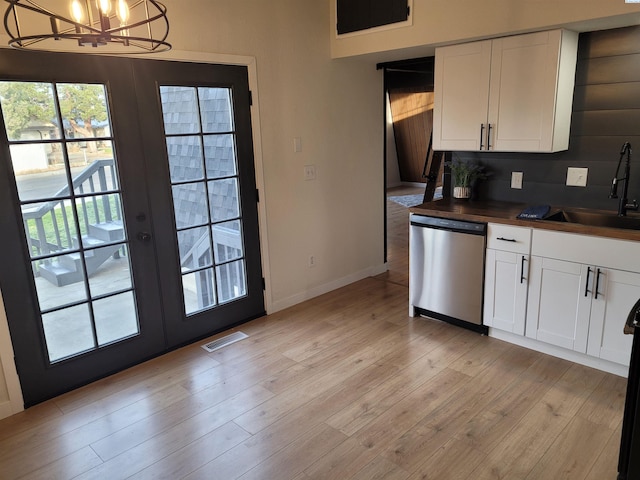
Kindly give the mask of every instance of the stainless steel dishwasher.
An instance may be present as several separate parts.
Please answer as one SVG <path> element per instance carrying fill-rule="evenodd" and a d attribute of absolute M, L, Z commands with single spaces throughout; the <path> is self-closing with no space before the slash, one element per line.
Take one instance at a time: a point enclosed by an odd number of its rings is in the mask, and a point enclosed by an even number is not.
<path fill-rule="evenodd" d="M 409 312 L 411 316 L 423 315 L 453 323 L 486 334 L 489 329 L 482 324 L 484 269 L 487 224 L 447 219 L 412 214 L 410 218 L 409 247 Z"/>

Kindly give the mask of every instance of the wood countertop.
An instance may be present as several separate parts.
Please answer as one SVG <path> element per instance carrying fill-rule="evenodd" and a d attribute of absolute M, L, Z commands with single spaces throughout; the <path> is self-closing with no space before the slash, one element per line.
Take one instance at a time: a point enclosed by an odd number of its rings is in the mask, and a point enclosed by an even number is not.
<path fill-rule="evenodd" d="M 526 204 L 496 201 L 479 201 L 461 200 L 450 198 L 444 198 L 409 208 L 411 213 L 443 218 L 482 222 L 498 223 L 573 233 L 599 236 L 634 241 L 640 241 L 640 230 L 633 230 L 586 225 L 546 220 L 528 220 L 516 218 L 519 213 L 530 205 Z M 615 215 L 615 212 L 589 209 L 569 208 L 568 210 L 577 211 L 582 210 L 590 212 L 600 212 Z M 550 215 L 564 208 L 551 206 Z M 636 213 L 635 218 L 640 218 Z"/>

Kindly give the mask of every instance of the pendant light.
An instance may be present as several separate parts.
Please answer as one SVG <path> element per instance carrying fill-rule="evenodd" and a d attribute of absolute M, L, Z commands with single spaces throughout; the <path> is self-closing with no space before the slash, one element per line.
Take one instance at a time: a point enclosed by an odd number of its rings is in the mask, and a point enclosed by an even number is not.
<path fill-rule="evenodd" d="M 45 6 L 53 2 L 44 0 L 4 0 L 9 4 L 4 16 L 4 27 L 10 38 L 9 45 L 19 49 L 58 51 L 83 51 L 79 47 L 93 47 L 98 49 L 95 53 L 117 54 L 146 53 L 162 52 L 171 49 L 171 44 L 167 42 L 169 27 L 166 6 L 155 0 L 69 0 L 67 12 L 57 12 Z"/>

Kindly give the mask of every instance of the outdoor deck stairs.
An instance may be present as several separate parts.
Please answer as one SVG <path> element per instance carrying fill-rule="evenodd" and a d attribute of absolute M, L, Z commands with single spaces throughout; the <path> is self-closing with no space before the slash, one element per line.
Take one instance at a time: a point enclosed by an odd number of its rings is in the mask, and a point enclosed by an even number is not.
<path fill-rule="evenodd" d="M 124 230 L 121 222 L 115 221 L 89 225 L 88 235 L 82 236 L 82 244 L 85 250 L 84 254 L 88 277 L 95 273 L 110 257 L 118 258 L 122 244 L 111 244 L 124 238 Z M 40 276 L 56 286 L 64 286 L 83 281 L 81 253 L 77 252 L 62 255 L 47 263 L 41 264 L 39 268 Z"/>

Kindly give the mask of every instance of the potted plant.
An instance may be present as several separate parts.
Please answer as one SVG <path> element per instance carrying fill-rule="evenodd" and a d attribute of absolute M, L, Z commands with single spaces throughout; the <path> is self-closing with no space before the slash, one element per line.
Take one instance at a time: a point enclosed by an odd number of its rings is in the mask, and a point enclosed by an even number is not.
<path fill-rule="evenodd" d="M 486 174 L 484 171 L 484 166 L 475 161 L 462 161 L 456 157 L 451 161 L 446 163 L 450 170 L 452 178 L 453 187 L 453 198 L 470 198 L 471 194 L 471 187 L 476 180 L 486 178 Z"/>

